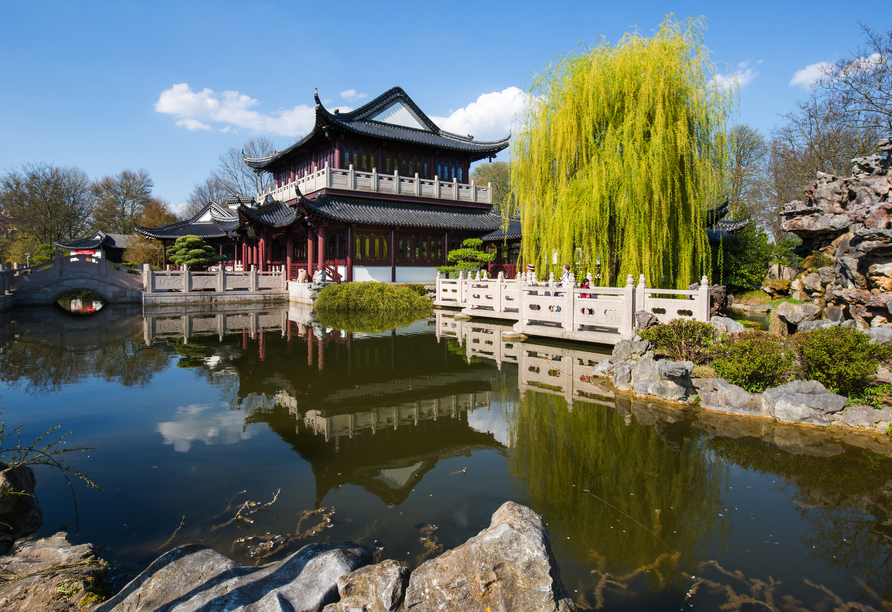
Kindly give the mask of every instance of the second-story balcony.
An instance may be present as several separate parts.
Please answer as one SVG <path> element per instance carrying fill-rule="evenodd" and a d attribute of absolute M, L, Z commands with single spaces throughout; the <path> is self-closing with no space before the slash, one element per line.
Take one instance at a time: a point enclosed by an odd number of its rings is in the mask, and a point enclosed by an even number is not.
<path fill-rule="evenodd" d="M 371 172 L 355 171 L 352 165 L 347 169 L 331 169 L 327 163 L 324 168 L 300 178 L 292 182 L 259 195 L 258 201 L 263 201 L 267 193 L 277 200 L 287 202 L 297 198 L 297 190 L 306 195 L 325 189 L 330 189 L 401 196 L 408 196 L 478 204 L 492 204 L 492 192 L 491 185 L 476 185 L 474 181 L 469 184 L 453 181 L 441 181 L 436 177 L 432 179 L 420 179 L 417 173 L 412 177 L 396 174 L 379 174 L 374 168 Z"/>

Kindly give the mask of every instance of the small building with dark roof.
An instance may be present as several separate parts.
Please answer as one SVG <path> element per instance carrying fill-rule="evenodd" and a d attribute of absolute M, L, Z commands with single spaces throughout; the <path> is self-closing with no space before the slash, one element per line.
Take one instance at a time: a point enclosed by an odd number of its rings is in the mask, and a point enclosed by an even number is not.
<path fill-rule="evenodd" d="M 105 258 L 112 263 L 122 263 L 124 251 L 130 246 L 131 235 L 124 234 L 108 233 L 97 231 L 91 235 L 68 242 L 55 242 L 54 244 L 57 248 L 70 250 L 72 255 L 77 254 L 98 255 Z"/>

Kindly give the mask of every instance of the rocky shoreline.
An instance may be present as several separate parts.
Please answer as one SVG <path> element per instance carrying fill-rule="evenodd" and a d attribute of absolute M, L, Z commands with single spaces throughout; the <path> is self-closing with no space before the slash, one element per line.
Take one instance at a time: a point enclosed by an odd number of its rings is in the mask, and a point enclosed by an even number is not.
<path fill-rule="evenodd" d="M 830 392 L 818 381 L 795 381 L 767 390 L 763 393 L 752 393 L 721 378 L 696 378 L 692 376 L 694 364 L 688 361 L 655 360 L 651 343 L 636 336 L 629 340 L 623 340 L 614 347 L 612 357 L 601 362 L 594 367 L 593 376 L 609 379 L 616 391 L 631 393 L 638 397 L 697 405 L 706 410 L 720 413 L 767 418 L 782 423 L 835 427 L 887 432 L 892 424 L 892 408 L 877 409 L 869 406 L 846 406 L 847 397 Z M 744 331 L 740 323 L 721 317 L 713 317 L 713 325 L 723 332 Z M 875 329 L 874 341 L 888 343 L 887 329 Z"/>

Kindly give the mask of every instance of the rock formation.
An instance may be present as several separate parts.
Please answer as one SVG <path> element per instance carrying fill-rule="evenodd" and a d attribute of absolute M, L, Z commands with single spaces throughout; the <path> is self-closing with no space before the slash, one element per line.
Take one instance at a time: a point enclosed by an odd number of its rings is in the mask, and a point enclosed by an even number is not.
<path fill-rule="evenodd" d="M 873 155 L 852 160 L 855 165 L 851 176 L 843 178 L 819 172 L 817 179 L 805 188 L 806 201 L 794 201 L 785 205 L 782 214 L 784 231 L 791 232 L 803 240 L 803 246 L 812 253 L 804 262 L 805 271 L 794 278 L 790 286 L 792 298 L 811 302 L 842 318 L 853 320 L 861 327 L 892 327 L 892 139 L 886 139 L 880 145 L 880 151 Z"/>
<path fill-rule="evenodd" d="M 8 551 L 15 540 L 31 534 L 37 531 L 42 523 L 43 515 L 34 495 L 36 484 L 34 474 L 31 468 L 27 466 L 10 467 L 0 461 L 0 553 Z"/>

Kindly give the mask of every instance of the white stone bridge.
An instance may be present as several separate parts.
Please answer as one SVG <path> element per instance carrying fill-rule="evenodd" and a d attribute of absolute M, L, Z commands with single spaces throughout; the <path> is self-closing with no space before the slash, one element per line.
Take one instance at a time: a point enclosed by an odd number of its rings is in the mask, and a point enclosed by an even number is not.
<path fill-rule="evenodd" d="M 90 290 L 100 295 L 109 303 L 141 303 L 143 288 L 143 271 L 110 263 L 104 258 L 87 255 L 63 256 L 58 250 L 53 260 L 28 267 L 0 271 L 0 298 L 18 306 L 54 304 L 63 294 L 77 290 Z"/>

